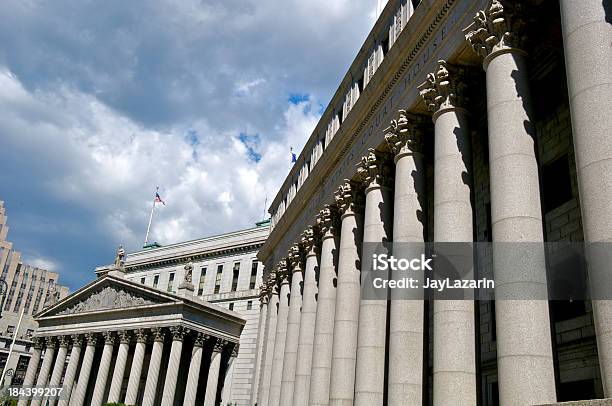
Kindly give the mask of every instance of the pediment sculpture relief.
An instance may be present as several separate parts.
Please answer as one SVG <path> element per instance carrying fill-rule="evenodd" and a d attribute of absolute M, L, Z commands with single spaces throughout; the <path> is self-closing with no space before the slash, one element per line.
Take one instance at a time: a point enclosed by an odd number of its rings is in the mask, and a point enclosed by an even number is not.
<path fill-rule="evenodd" d="M 155 304 L 156 302 L 142 297 L 136 296 L 127 291 L 108 286 L 99 291 L 56 314 L 59 315 L 73 314 L 91 311 L 100 310 L 116 309 L 134 307 L 145 305 Z"/>

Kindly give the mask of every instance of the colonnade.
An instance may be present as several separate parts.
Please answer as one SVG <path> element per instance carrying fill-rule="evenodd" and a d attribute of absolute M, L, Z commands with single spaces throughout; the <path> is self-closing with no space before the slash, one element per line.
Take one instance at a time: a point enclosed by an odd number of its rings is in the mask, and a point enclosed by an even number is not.
<path fill-rule="evenodd" d="M 182 326 L 174 326 L 166 328 L 157 327 L 153 328 L 53 336 L 35 337 L 33 353 L 23 382 L 24 386 L 64 386 L 61 398 L 51 400 L 50 405 L 68 406 L 99 405 L 108 402 L 135 404 L 142 398 L 142 406 L 152 406 L 160 401 L 162 406 L 172 406 L 178 397 L 177 388 L 184 342 L 189 337 L 191 352 L 185 386 L 183 405 L 195 406 L 198 389 L 205 390 L 204 406 L 215 406 L 222 364 L 222 353 L 227 350 L 232 358 L 237 355 L 237 345 Z M 206 388 L 198 388 L 201 369 L 208 365 Z M 26 406 L 30 400 L 32 406 L 41 405 L 42 399 L 20 399 L 18 405 Z M 164 341 L 171 341 L 169 354 L 164 354 Z M 99 363 L 93 364 L 96 351 L 101 352 Z M 147 370 L 143 368 L 147 354 L 149 361 Z M 210 360 L 204 362 L 204 353 L 210 354 Z M 132 352 L 130 368 L 125 369 Z M 162 365 L 162 359 L 167 359 L 167 365 Z M 158 385 L 163 378 L 163 387 Z"/>
<path fill-rule="evenodd" d="M 427 208 L 423 138 L 426 134 L 423 116 L 401 109 L 384 133 L 385 142 L 365 155 L 352 178 L 344 181 L 335 192 L 335 203 L 324 207 L 285 257 L 276 264 L 265 283 L 261 310 L 266 321 L 263 334 L 258 406 L 301 405 L 322 406 L 383 405 L 423 405 L 424 302 L 417 292 L 413 300 L 375 301 L 360 296 L 360 258 L 362 241 L 424 243 Z M 465 31 L 466 40 L 481 57 L 486 76 L 492 242 L 543 242 L 541 199 L 524 39 L 521 2 L 490 1 Z M 607 41 L 612 35 L 612 25 L 606 23 L 601 1 L 561 1 L 563 29 L 580 194 L 586 242 L 612 242 L 612 178 L 611 115 L 597 109 L 612 105 L 612 91 L 608 67 L 612 64 L 612 51 Z M 465 100 L 465 68 L 440 61 L 419 89 L 434 122 L 434 156 L 433 241 L 438 242 L 474 242 L 469 107 Z M 554 403 L 556 399 L 549 312 L 547 300 L 501 300 L 496 303 L 497 360 L 500 405 L 528 405 Z M 433 302 L 433 405 L 477 405 L 475 317 L 473 301 L 446 300 Z M 518 286 L 533 292 L 546 292 L 546 271 L 543 253 L 533 253 L 510 265 L 502 253 L 493 256 L 496 292 L 509 293 Z M 612 377 L 610 301 L 598 301 L 594 311 L 604 392 L 611 397 Z M 584 59 L 596 67 L 592 76 L 584 76 Z M 318 285 L 314 274 L 319 267 Z"/>

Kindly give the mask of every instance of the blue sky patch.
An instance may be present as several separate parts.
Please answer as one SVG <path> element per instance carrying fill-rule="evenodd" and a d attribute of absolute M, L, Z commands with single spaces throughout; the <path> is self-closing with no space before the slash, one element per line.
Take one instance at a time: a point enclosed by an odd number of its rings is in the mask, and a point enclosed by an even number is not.
<path fill-rule="evenodd" d="M 262 156 L 257 150 L 260 144 L 260 138 L 259 134 L 249 135 L 245 133 L 240 133 L 239 137 L 238 137 L 240 141 L 244 144 L 247 149 L 248 156 L 251 161 L 258 162 L 261 160 Z"/>

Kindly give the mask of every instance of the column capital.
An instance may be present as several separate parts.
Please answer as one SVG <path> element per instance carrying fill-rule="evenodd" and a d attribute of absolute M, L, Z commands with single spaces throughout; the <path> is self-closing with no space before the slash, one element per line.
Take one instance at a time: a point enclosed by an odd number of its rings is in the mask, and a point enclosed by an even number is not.
<path fill-rule="evenodd" d="M 153 327 L 155 328 L 151 328 L 151 333 L 153 336 L 154 341 L 159 342 L 163 342 L 165 337 L 165 332 L 163 328 L 157 327 Z"/>
<path fill-rule="evenodd" d="M 33 337 L 32 340 L 34 344 L 34 348 L 40 350 L 44 347 L 45 341 L 43 337 L 37 336 L 38 337 Z"/>
<path fill-rule="evenodd" d="M 465 72 L 463 68 L 458 66 L 453 65 L 443 60 L 438 60 L 436 68 L 434 72 L 428 74 L 425 82 L 419 85 L 418 89 L 428 108 L 434 115 L 433 117 L 434 121 L 441 112 L 451 109 L 463 109 L 466 104 L 466 92 L 467 86 L 465 82 Z"/>
<path fill-rule="evenodd" d="M 319 249 L 320 231 L 318 225 L 312 226 L 311 224 L 306 230 L 302 232 L 300 242 L 307 256 L 317 255 Z"/>
<path fill-rule="evenodd" d="M 73 347 L 82 347 L 84 339 L 85 338 L 81 335 L 77 334 L 73 334 L 69 337 L 71 337 Z"/>
<path fill-rule="evenodd" d="M 287 260 L 288 259 L 284 258 L 279 261 L 277 265 L 276 276 L 276 282 L 277 286 L 283 285 L 284 284 L 288 284 L 288 265 Z"/>
<path fill-rule="evenodd" d="M 266 282 L 263 282 L 260 286 L 259 291 L 261 292 L 259 293 L 260 305 L 262 305 L 268 303 L 269 297 L 269 287 L 268 287 Z"/>
<path fill-rule="evenodd" d="M 221 353 L 224 349 L 229 343 L 227 340 L 220 339 L 216 339 L 213 349 L 213 352 Z"/>
<path fill-rule="evenodd" d="M 195 334 L 194 341 L 194 347 L 203 347 L 207 340 L 208 335 L 199 332 Z"/>
<path fill-rule="evenodd" d="M 191 331 L 190 330 L 181 326 L 173 326 L 169 328 L 170 332 L 171 332 L 173 341 L 181 341 L 184 339 L 185 335 L 189 333 Z"/>
<path fill-rule="evenodd" d="M 291 267 L 291 275 L 295 272 L 302 272 L 302 267 L 303 253 L 299 243 L 294 243 L 290 248 L 288 254 L 288 261 Z"/>
<path fill-rule="evenodd" d="M 239 343 L 234 343 L 232 347 L 231 356 L 231 357 L 236 358 L 238 356 L 239 348 Z"/>
<path fill-rule="evenodd" d="M 138 329 L 134 331 L 134 334 L 136 338 L 136 342 L 139 343 L 146 343 L 149 335 L 148 331 L 145 329 Z"/>
<path fill-rule="evenodd" d="M 88 346 L 95 346 L 97 342 L 97 334 L 92 332 L 91 332 L 84 334 L 84 339 L 86 342 Z"/>
<path fill-rule="evenodd" d="M 119 331 L 117 334 L 119 338 L 120 344 L 129 344 L 131 341 L 131 336 L 129 332 L 124 330 L 125 331 Z"/>
<path fill-rule="evenodd" d="M 423 153 L 423 141 L 424 137 L 423 120 L 422 116 L 409 113 L 403 110 L 398 110 L 397 118 L 391 121 L 390 126 L 385 129 L 385 141 L 395 156 L 396 161 L 399 155 L 410 153 Z"/>
<path fill-rule="evenodd" d="M 47 348 L 52 347 L 54 347 L 56 342 L 56 338 L 52 336 L 46 336 L 45 338 L 44 336 L 44 341 Z"/>
<path fill-rule="evenodd" d="M 110 345 L 114 345 L 116 340 L 115 341 L 115 336 L 114 332 L 111 331 L 107 331 L 102 333 L 104 337 L 104 339 L 105 345 L 110 344 Z"/>
<path fill-rule="evenodd" d="M 524 3 L 505 0 L 489 0 L 485 9 L 477 12 L 472 23 L 464 29 L 465 37 L 476 53 L 485 59 L 484 64 L 486 70 L 487 62 L 500 53 L 522 50 L 525 44 L 526 35 L 524 30 L 526 23 L 524 17 Z"/>
<path fill-rule="evenodd" d="M 68 347 L 70 343 L 70 339 L 68 335 L 63 335 L 58 337 L 59 347 L 63 347 L 68 348 Z"/>
<path fill-rule="evenodd" d="M 337 235 L 339 230 L 339 220 L 338 210 L 335 205 L 325 205 L 318 214 L 316 218 L 316 222 L 319 229 L 323 237 L 332 237 Z"/>
<path fill-rule="evenodd" d="M 391 177 L 391 173 L 390 169 L 386 163 L 385 154 L 381 152 L 377 151 L 373 148 L 369 148 L 367 154 L 362 157 L 361 161 L 357 166 L 357 178 L 365 183 L 366 189 L 374 187 L 390 186 Z"/>
<path fill-rule="evenodd" d="M 277 275 L 276 270 L 274 270 L 269 273 L 266 283 L 266 285 L 269 299 L 272 295 L 278 294 L 278 292 L 275 288 L 277 283 Z"/>
<path fill-rule="evenodd" d="M 355 181 L 345 179 L 344 183 L 340 185 L 335 194 L 335 200 L 341 216 L 348 214 L 353 214 L 362 206 L 363 202 L 359 192 L 359 183 Z"/>

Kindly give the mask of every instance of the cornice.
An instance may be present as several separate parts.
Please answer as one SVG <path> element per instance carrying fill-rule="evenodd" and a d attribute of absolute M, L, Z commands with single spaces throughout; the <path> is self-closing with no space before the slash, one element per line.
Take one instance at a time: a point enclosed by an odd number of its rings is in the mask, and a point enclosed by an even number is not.
<path fill-rule="evenodd" d="M 387 54 L 369 84 L 364 90 L 329 145 L 302 185 L 297 194 L 287 206 L 284 213 L 275 225 L 266 241 L 259 251 L 258 256 L 267 266 L 268 259 L 273 255 L 275 248 L 286 234 L 293 222 L 307 205 L 321 183 L 321 179 L 326 179 L 342 160 L 358 138 L 362 136 L 362 132 L 414 61 L 447 16 L 456 0 L 422 2 L 413 15 L 397 41 L 397 47 L 392 47 Z M 276 207 L 285 188 L 285 181 L 271 207 Z M 406 55 L 402 60 L 398 53 Z M 398 66 L 391 71 L 390 66 Z M 399 45 L 408 41 L 408 45 Z M 422 33 L 417 38 L 415 33 Z M 411 51 L 403 51 L 406 47 Z M 329 199 L 334 199 L 332 194 Z"/>

